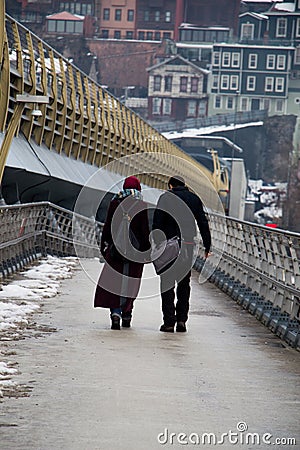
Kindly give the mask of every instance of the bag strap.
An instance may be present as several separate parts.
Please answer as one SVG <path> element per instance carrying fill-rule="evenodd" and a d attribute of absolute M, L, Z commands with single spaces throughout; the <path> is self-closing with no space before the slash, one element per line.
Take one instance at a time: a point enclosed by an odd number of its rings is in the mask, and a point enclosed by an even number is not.
<path fill-rule="evenodd" d="M 130 222 L 132 217 L 130 215 L 131 209 L 132 211 L 135 206 L 135 204 L 134 204 L 130 207 L 128 211 L 125 211 L 125 210 L 122 205 L 123 198 L 119 201 L 119 205 L 121 208 L 123 216 L 123 218 L 127 216 L 129 222 Z"/>

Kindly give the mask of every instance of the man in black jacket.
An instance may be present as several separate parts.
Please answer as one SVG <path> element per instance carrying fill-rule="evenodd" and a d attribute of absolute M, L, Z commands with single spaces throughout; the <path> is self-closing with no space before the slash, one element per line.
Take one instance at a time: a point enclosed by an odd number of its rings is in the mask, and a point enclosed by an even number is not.
<path fill-rule="evenodd" d="M 188 189 L 183 178 L 179 176 L 172 176 L 168 182 L 169 190 L 161 195 L 154 213 L 152 230 L 155 244 L 159 244 L 164 239 L 169 239 L 175 236 L 180 237 L 181 247 L 179 256 L 161 275 L 160 283 L 162 303 L 163 321 L 164 322 L 159 331 L 168 332 L 174 332 L 175 322 L 177 332 L 185 332 L 189 308 L 190 286 L 191 270 L 193 263 L 193 257 L 194 239 L 197 234 L 196 221 L 201 235 L 205 250 L 205 259 L 209 254 L 211 243 L 211 236 L 207 218 L 204 212 L 202 203 L 199 197 Z M 176 290 L 177 302 L 175 306 L 175 283 L 177 283 L 177 288 Z"/>

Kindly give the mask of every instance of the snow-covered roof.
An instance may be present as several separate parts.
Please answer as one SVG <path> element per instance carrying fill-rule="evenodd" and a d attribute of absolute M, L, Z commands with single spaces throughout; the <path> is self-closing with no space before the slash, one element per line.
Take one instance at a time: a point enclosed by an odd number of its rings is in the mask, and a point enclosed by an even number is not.
<path fill-rule="evenodd" d="M 268 15 L 274 13 L 286 13 L 288 14 L 297 12 L 296 11 L 296 7 L 295 3 L 290 2 L 278 3 L 276 2 L 272 8 L 270 9 L 272 10 L 267 12 Z"/>
<path fill-rule="evenodd" d="M 213 43 L 198 43 L 180 42 L 176 42 L 176 47 L 181 48 L 207 48 L 212 49 L 213 47 Z"/>
<path fill-rule="evenodd" d="M 214 47 L 219 46 L 225 47 L 240 48 L 252 48 L 256 45 L 254 44 L 242 44 L 238 43 L 234 44 L 224 43 L 214 43 Z M 261 48 L 268 49 L 272 49 L 276 50 L 280 49 L 282 51 L 289 50 L 293 50 L 296 48 L 292 46 L 288 46 L 282 45 L 283 46 L 278 45 L 274 46 L 270 45 L 259 45 L 259 49 L 263 49 Z"/>
<path fill-rule="evenodd" d="M 278 4 L 276 3 L 272 9 L 272 10 L 277 11 L 294 12 L 295 12 L 295 3 L 289 2 L 285 2 L 287 3 L 282 3 Z"/>
<path fill-rule="evenodd" d="M 193 24 L 185 23 L 181 23 L 181 26 L 180 24 L 179 29 L 200 29 L 218 31 L 229 31 L 230 29 L 229 27 L 215 26 L 204 26 Z"/>
<path fill-rule="evenodd" d="M 259 20 L 268 20 L 268 16 L 266 16 L 266 15 L 254 12 L 247 12 L 242 14 L 238 17 L 251 16 Z"/>
<path fill-rule="evenodd" d="M 259 122 L 254 122 L 241 124 L 221 125 L 212 126 L 195 129 L 187 129 L 182 132 L 173 131 L 161 133 L 168 139 L 171 139 L 187 137 L 197 137 L 214 133 L 218 132 L 234 130 L 235 129 L 251 127 L 256 126 L 262 126 L 264 121 L 257 121 Z"/>

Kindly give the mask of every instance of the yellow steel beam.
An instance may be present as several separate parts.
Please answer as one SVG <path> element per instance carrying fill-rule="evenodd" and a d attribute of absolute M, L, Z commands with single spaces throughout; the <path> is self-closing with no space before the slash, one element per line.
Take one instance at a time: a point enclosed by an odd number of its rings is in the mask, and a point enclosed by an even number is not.
<path fill-rule="evenodd" d="M 38 42 L 38 51 L 40 63 L 41 73 L 41 79 L 42 93 L 45 97 L 47 94 L 47 76 L 45 64 L 44 49 L 42 43 L 43 42 Z M 41 126 L 37 127 L 36 127 L 34 135 L 36 141 L 38 145 L 41 145 L 43 138 L 43 133 L 45 128 L 46 120 L 47 108 L 47 104 L 42 103 L 39 107 L 40 111 L 41 109 L 42 115 L 39 121 Z"/>
<path fill-rule="evenodd" d="M 0 130 L 2 133 L 5 129 L 5 127 L 7 116 L 9 103 L 10 87 L 10 67 L 8 47 L 7 39 L 5 38 L 4 44 L 2 48 L 1 58 L 0 67 L 1 65 L 0 80 Z"/>
<path fill-rule="evenodd" d="M 19 124 L 24 107 L 24 103 L 17 103 L 9 123 L 2 142 L 0 149 L 0 184 L 2 181 L 3 175 L 6 162 L 11 144 L 12 141 Z"/>
<path fill-rule="evenodd" d="M 2 61 L 2 57 L 3 53 L 5 38 L 6 34 L 5 25 L 5 0 L 0 0 L 0 58 L 1 58 L 0 62 Z"/>

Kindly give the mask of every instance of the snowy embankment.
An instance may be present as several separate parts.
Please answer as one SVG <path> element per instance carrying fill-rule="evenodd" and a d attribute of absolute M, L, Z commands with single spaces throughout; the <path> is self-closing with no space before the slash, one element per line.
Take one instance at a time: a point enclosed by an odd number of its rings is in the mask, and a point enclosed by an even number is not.
<path fill-rule="evenodd" d="M 39 264 L 19 274 L 18 279 L 13 281 L 7 285 L 3 285 L 0 291 L 0 341 L 10 341 L 19 339 L 29 323 L 29 319 L 32 314 L 40 309 L 40 301 L 54 296 L 58 293 L 61 280 L 71 277 L 74 270 L 78 264 L 77 258 L 58 258 L 50 256 L 41 260 Z M 10 367 L 15 364 L 10 361 L 3 361 L 4 357 L 8 353 L 4 350 L 0 350 L 0 397 L 2 397 L 5 389 L 13 387 L 14 383 L 10 378 L 18 373 L 17 369 Z"/>

